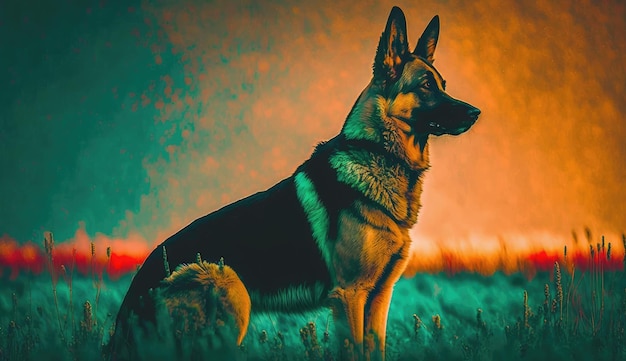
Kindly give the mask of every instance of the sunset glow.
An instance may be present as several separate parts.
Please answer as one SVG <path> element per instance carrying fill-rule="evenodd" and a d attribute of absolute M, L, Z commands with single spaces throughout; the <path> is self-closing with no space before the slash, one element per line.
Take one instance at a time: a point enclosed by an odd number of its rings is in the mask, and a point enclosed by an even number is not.
<path fill-rule="evenodd" d="M 147 256 L 149 251 L 146 243 L 132 240 L 113 240 L 101 236 L 91 240 L 85 235 L 84 231 L 78 230 L 75 241 L 70 243 L 55 243 L 51 256 L 52 264 L 49 263 L 49 256 L 43 246 L 43 240 L 40 245 L 32 242 L 21 244 L 7 236 L 0 237 L 0 277 L 7 277 L 14 279 L 20 275 L 24 275 L 29 273 L 37 275 L 47 271 L 52 273 L 56 278 L 66 278 L 74 274 L 79 275 L 101 277 L 105 274 L 110 278 L 116 279 L 123 275 L 134 272 Z M 94 252 L 92 253 L 92 243 Z"/>
<path fill-rule="evenodd" d="M 624 270 L 624 249 L 622 245 L 614 243 L 605 243 L 604 249 L 599 243 L 593 246 L 594 251 L 593 258 L 588 245 L 585 251 L 584 247 L 570 249 L 566 255 L 564 250 L 543 250 L 509 253 L 504 249 L 491 250 L 490 252 L 462 251 L 451 249 L 441 249 L 437 251 L 414 251 L 410 264 L 405 273 L 405 277 L 412 277 L 420 273 L 444 273 L 450 275 L 465 272 L 489 276 L 499 271 L 505 274 L 521 273 L 530 279 L 538 272 L 552 272 L 556 261 L 566 270 L 591 271 L 595 270 L 612 271 Z M 52 256 L 53 264 L 53 275 L 57 277 L 68 277 L 73 268 L 77 275 L 101 277 L 105 275 L 112 279 L 116 279 L 125 274 L 133 273 L 148 255 L 149 251 L 144 242 L 113 240 L 100 237 L 93 242 L 80 231 L 78 235 L 79 240 L 73 243 L 63 243 L 55 245 Z M 20 245 L 9 237 L 5 236 L 0 239 L 0 272 L 1 277 L 15 278 L 28 273 L 37 275 L 50 270 L 45 249 L 31 242 Z M 95 251 L 92 256 L 91 249 L 92 243 Z M 111 247 L 108 257 L 106 247 Z"/>

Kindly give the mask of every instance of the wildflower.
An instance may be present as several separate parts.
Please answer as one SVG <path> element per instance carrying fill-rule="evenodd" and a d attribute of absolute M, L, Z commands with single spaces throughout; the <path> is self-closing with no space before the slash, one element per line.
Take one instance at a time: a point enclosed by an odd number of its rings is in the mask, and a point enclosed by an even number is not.
<path fill-rule="evenodd" d="M 54 242 L 53 235 L 51 232 L 45 232 L 44 235 L 44 245 L 46 253 L 48 257 L 49 262 L 52 263 L 53 257 Z"/>
<path fill-rule="evenodd" d="M 309 331 L 306 327 L 302 327 L 299 332 L 300 332 L 300 334 L 301 340 L 306 349 L 308 350 L 310 346 L 309 343 Z"/>
<path fill-rule="evenodd" d="M 89 333 L 92 332 L 93 320 L 92 307 L 89 301 L 84 302 L 83 311 L 83 319 L 80 323 L 83 330 Z"/>
<path fill-rule="evenodd" d="M 439 314 L 435 314 L 437 315 L 432 316 L 432 320 L 435 325 L 436 329 L 442 329 L 441 320 L 441 318 Z"/>
<path fill-rule="evenodd" d="M 309 322 L 308 325 L 309 335 L 310 333 L 313 345 L 316 345 L 317 343 L 317 337 L 316 326 L 314 322 Z"/>
<path fill-rule="evenodd" d="M 422 323 L 421 319 L 415 314 L 413 314 L 414 322 L 414 331 L 416 338 L 420 329 L 421 329 Z"/>
<path fill-rule="evenodd" d="M 441 339 L 443 326 L 442 326 L 441 322 L 441 318 L 439 314 L 437 314 L 432 317 L 432 321 L 433 321 L 435 327 L 432 334 L 433 338 L 434 341 L 437 342 Z"/>
<path fill-rule="evenodd" d="M 479 330 L 486 330 L 486 323 L 482 318 L 482 314 L 483 310 L 479 308 L 477 309 L 476 318 L 477 326 Z"/>
<path fill-rule="evenodd" d="M 529 322 L 529 320 L 531 313 L 530 307 L 528 305 L 528 294 L 526 290 L 524 290 L 523 293 L 523 298 L 524 314 L 524 318 L 523 320 L 525 329 L 530 327 Z"/>
<path fill-rule="evenodd" d="M 605 248 L 605 239 L 604 234 L 601 239 L 602 248 L 603 252 Z"/>
<path fill-rule="evenodd" d="M 562 314 L 563 294 L 562 281 L 560 267 L 558 262 L 555 262 L 554 270 L 555 272 L 555 278 L 556 298 L 558 303 L 560 315 L 560 319 L 562 320 Z"/>

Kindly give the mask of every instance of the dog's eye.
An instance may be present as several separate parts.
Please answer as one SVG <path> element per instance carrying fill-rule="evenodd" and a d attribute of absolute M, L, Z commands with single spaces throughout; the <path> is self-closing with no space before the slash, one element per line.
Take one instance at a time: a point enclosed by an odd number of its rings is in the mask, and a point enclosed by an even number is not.
<path fill-rule="evenodd" d="M 430 89 L 432 88 L 432 84 L 430 80 L 425 80 L 421 85 L 422 87 L 426 89 Z"/>

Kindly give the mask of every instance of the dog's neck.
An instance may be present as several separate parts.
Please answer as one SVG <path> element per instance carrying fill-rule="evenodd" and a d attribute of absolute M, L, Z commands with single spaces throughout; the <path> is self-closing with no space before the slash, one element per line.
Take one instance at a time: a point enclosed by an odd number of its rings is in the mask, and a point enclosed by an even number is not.
<path fill-rule="evenodd" d="M 370 83 L 360 95 L 345 121 L 341 134 L 347 141 L 369 141 L 378 146 L 391 157 L 397 158 L 400 164 L 408 170 L 421 173 L 429 168 L 428 134 L 419 134 L 408 124 L 389 115 L 390 101 L 381 95 L 380 85 Z"/>
<path fill-rule="evenodd" d="M 347 118 L 340 136 L 343 150 L 331 157 L 331 164 L 336 171 L 340 180 L 357 190 L 389 212 L 391 217 L 399 224 L 408 228 L 416 224 L 419 207 L 423 173 L 429 168 L 428 135 L 418 136 L 409 125 L 387 115 L 388 103 L 380 94 L 376 86 L 371 84 L 362 93 Z"/>

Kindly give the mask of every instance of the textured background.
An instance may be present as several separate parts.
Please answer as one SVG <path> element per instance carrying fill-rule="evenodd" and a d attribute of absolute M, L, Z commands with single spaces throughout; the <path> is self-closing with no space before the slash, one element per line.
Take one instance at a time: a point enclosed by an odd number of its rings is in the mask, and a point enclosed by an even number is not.
<path fill-rule="evenodd" d="M 621 1 L 570 1 L 550 2 L 494 1 L 321 1 L 315 2 L 197 1 L 115 2 L 99 1 L 22 2 L 0 1 L 0 236 L 22 243 L 29 240 L 40 243 L 43 230 L 54 230 L 57 240 L 80 243 L 97 240 L 97 245 L 112 245 L 117 252 L 144 252 L 195 218 L 285 178 L 310 154 L 316 143 L 337 134 L 351 106 L 369 80 L 376 46 L 391 6 L 397 3 L 406 13 L 412 47 L 433 14 L 440 14 L 442 29 L 435 64 L 447 80 L 449 93 L 482 108 L 481 120 L 465 135 L 430 139 L 432 168 L 427 174 L 421 216 L 414 231 L 416 248 L 434 254 L 438 247 L 480 251 L 525 250 L 530 247 L 559 248 L 587 225 L 596 234 L 618 235 L 626 228 L 625 158 L 626 15 Z"/>

